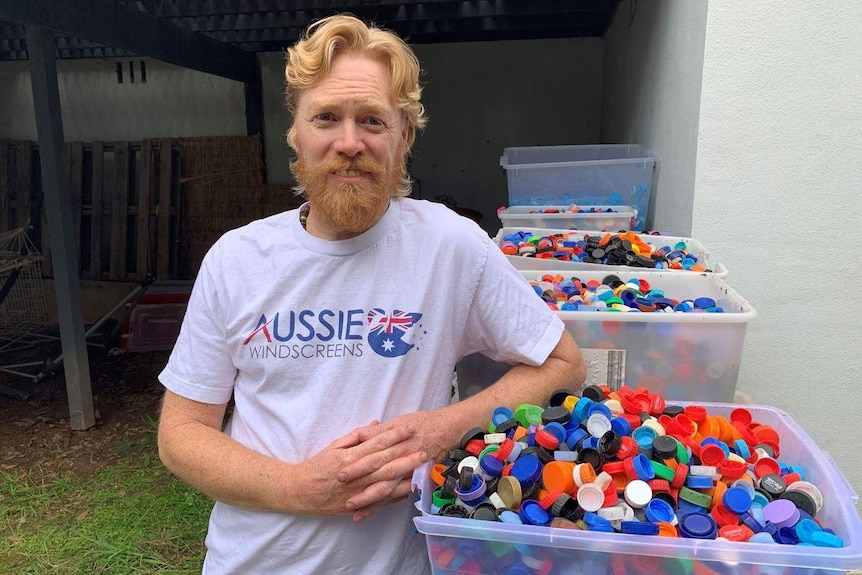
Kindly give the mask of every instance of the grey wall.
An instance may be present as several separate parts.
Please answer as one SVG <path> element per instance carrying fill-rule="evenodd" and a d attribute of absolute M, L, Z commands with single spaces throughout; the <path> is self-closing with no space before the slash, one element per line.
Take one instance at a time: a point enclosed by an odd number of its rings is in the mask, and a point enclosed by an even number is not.
<path fill-rule="evenodd" d="M 804 0 L 726 1 L 710 3 L 704 58 L 693 233 L 722 258 L 730 272 L 728 280 L 759 312 L 749 329 L 738 385 L 761 403 L 785 409 L 839 465 L 857 493 L 862 492 L 862 458 L 853 429 L 862 416 L 862 308 L 855 301 L 855 288 L 862 284 L 862 268 L 854 257 L 862 231 L 862 112 L 862 19 L 854 3 L 811 3 Z"/>
<path fill-rule="evenodd" d="M 427 128 L 418 137 L 412 160 L 412 173 L 419 182 L 419 194 L 429 200 L 441 195 L 451 196 L 459 205 L 480 211 L 484 215 L 480 223 L 492 235 L 501 226 L 495 210 L 507 203 L 505 171 L 498 165 L 503 148 L 513 146 L 598 143 L 601 136 L 602 63 L 604 50 L 602 38 L 574 39 L 419 45 L 414 48 L 425 72 L 423 100 L 430 118 Z M 279 53 L 261 54 L 266 125 L 267 172 L 270 183 L 289 183 L 289 154 L 283 139 L 290 118 L 283 106 L 283 55 Z"/>
<path fill-rule="evenodd" d="M 146 58 L 147 83 L 140 83 L 139 59 L 135 59 L 136 83 L 130 83 L 127 59 L 117 60 L 124 62 L 124 83 L 118 84 L 114 62 L 100 59 L 62 60 L 57 63 L 64 134 L 67 141 L 130 141 L 156 137 L 182 137 L 220 135 L 246 135 L 244 88 L 241 83 L 164 63 L 150 58 Z M 0 62 L 0 138 L 37 141 L 29 68 L 26 62 Z"/>
<path fill-rule="evenodd" d="M 657 229 L 668 234 L 686 236 L 691 235 L 697 145 L 707 8 L 707 0 L 624 0 L 619 7 L 614 21 L 605 39 L 604 104 L 602 118 L 602 137 L 604 143 L 637 143 L 645 146 L 659 157 L 657 181 L 651 195 L 647 229 Z"/>

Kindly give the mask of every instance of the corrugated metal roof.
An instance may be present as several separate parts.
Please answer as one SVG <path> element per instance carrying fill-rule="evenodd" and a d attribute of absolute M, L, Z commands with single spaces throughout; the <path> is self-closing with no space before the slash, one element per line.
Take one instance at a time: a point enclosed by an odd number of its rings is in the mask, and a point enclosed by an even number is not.
<path fill-rule="evenodd" d="M 363 19 L 391 29 L 412 43 L 458 42 L 539 38 L 603 36 L 610 23 L 620 0 L 137 0 L 117 1 L 155 18 L 163 23 L 182 27 L 249 52 L 279 51 L 292 44 L 307 25 L 317 19 L 340 12 L 349 12 Z M 85 39 L 60 35 L 55 38 L 58 59 L 133 56 L 129 52 Z M 0 21 L 0 61 L 27 59 L 24 25 Z M 75 10 L 75 2 L 67 1 L 57 6 L 57 10 Z"/>

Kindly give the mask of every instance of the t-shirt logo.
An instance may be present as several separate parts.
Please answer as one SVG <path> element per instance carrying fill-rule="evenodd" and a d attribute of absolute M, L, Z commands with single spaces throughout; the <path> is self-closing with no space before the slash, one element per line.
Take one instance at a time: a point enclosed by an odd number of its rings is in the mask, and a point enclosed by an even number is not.
<path fill-rule="evenodd" d="M 395 357 L 405 355 L 415 345 L 404 340 L 405 337 L 410 337 L 412 329 L 423 315 L 420 313 L 395 310 L 388 314 L 383 309 L 375 308 L 368 312 L 367 319 L 370 328 L 367 337 L 370 347 L 379 355 L 385 357 Z"/>

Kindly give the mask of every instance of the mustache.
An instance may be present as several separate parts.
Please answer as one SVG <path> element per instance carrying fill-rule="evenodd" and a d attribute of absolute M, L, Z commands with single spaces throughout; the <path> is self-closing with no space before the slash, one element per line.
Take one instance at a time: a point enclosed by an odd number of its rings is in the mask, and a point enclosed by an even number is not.
<path fill-rule="evenodd" d="M 352 158 L 337 157 L 329 160 L 321 167 L 326 173 L 330 173 L 338 171 L 345 171 L 352 170 L 369 173 L 376 175 L 382 174 L 384 170 L 382 165 L 373 158 L 366 155 L 359 155 Z"/>

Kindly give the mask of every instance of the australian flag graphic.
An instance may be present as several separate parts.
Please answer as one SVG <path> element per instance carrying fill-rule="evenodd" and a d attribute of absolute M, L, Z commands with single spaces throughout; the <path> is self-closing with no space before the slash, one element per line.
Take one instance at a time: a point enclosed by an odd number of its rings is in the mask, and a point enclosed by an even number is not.
<path fill-rule="evenodd" d="M 370 328 L 367 338 L 370 347 L 379 355 L 385 357 L 396 357 L 405 355 L 415 344 L 405 341 L 405 336 L 412 340 L 412 329 L 422 317 L 421 313 L 412 313 L 395 310 L 390 314 L 379 308 L 374 308 L 368 312 L 367 319 Z"/>

